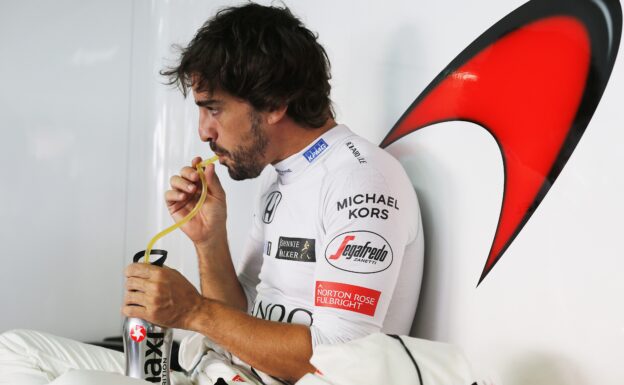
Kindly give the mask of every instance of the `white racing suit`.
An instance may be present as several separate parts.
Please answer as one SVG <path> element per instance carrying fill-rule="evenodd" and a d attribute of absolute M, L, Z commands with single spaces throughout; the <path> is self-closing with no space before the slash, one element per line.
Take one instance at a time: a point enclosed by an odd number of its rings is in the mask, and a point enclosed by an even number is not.
<path fill-rule="evenodd" d="M 399 162 L 381 149 L 352 133 L 345 125 L 339 125 L 323 135 L 307 148 L 275 165 L 276 175 L 263 175 L 263 186 L 248 244 L 238 269 L 239 278 L 248 296 L 249 310 L 254 316 L 275 321 L 300 323 L 310 325 L 313 346 L 347 341 L 380 331 L 398 334 L 408 334 L 414 316 L 422 276 L 423 238 L 418 204 L 412 185 Z"/>
<path fill-rule="evenodd" d="M 315 140 L 307 147 L 263 172 L 261 186 L 249 239 L 236 270 L 248 300 L 250 315 L 274 321 L 303 324 L 310 327 L 314 352 L 318 346 L 345 342 L 379 332 L 405 335 L 409 333 L 418 299 L 422 273 L 424 247 L 420 213 L 416 196 L 410 181 L 399 162 L 383 150 L 351 132 L 345 125 L 338 125 Z M 195 335 L 181 343 L 180 362 L 185 369 L 208 372 L 216 357 L 225 355 L 205 337 Z M 227 365 L 242 369 L 241 376 L 250 372 L 260 381 L 268 384 L 281 382 L 246 366 L 235 357 L 230 358 L 225 351 Z"/>

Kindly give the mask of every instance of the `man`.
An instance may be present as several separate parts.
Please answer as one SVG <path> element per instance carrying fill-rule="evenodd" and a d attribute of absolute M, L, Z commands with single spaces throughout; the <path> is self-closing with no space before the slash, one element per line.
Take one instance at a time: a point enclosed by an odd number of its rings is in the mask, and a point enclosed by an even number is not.
<path fill-rule="evenodd" d="M 277 382 L 281 379 L 292 382 L 315 370 L 309 362 L 316 346 L 347 341 L 379 331 L 408 334 L 417 302 L 422 270 L 423 238 L 417 200 L 408 178 L 398 162 L 382 150 L 351 132 L 346 126 L 336 124 L 329 97 L 329 59 L 315 37 L 288 9 L 249 4 L 223 10 L 206 23 L 183 51 L 179 65 L 162 72 L 187 95 L 191 91 L 199 110 L 199 136 L 217 155 L 233 179 L 257 178 L 270 163 L 263 175 L 249 240 L 239 264 L 235 269 L 227 243 L 225 194 L 212 165 L 205 169 L 209 195 L 197 216 L 181 228 L 196 247 L 200 272 L 201 294 L 176 270 L 135 263 L 126 268 L 127 284 L 122 314 L 164 326 L 189 330 L 199 333 L 183 343 L 181 354 L 195 381 L 209 368 L 208 351 L 219 351 L 227 362 L 248 368 L 260 382 Z M 177 222 L 195 206 L 202 185 L 194 167 L 185 167 L 172 180 L 165 197 L 171 215 Z M 194 158 L 191 165 L 195 166 L 202 159 Z"/>

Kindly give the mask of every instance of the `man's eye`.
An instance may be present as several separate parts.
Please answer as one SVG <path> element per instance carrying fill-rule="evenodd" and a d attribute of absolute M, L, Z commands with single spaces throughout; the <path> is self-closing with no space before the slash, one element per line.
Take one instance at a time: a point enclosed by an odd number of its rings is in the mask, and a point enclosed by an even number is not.
<path fill-rule="evenodd" d="M 218 114 L 219 112 L 219 110 L 215 108 L 209 107 L 207 107 L 208 112 L 212 115 L 213 115 L 213 116 Z"/>

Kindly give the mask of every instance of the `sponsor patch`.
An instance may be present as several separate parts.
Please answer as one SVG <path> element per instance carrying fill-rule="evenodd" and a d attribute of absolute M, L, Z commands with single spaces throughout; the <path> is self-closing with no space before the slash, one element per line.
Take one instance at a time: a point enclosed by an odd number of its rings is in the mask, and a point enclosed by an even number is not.
<path fill-rule="evenodd" d="M 323 281 L 317 281 L 315 291 L 315 306 L 336 308 L 354 312 L 370 316 L 374 316 L 381 292 L 376 290 L 358 286 L 342 283 Z"/>
<path fill-rule="evenodd" d="M 393 263 L 393 253 L 391 247 L 385 238 L 373 232 L 361 230 L 341 234 L 332 239 L 325 251 L 325 257 L 329 264 L 338 269 L 355 273 L 367 274 L 380 272 L 385 270 Z"/>
<path fill-rule="evenodd" d="M 272 222 L 273 218 L 274 218 L 275 212 L 282 198 L 282 194 L 278 191 L 272 191 L 267 197 L 266 201 L 265 208 L 262 219 L 264 223 L 268 224 Z"/>
<path fill-rule="evenodd" d="M 315 253 L 315 239 L 279 237 L 278 247 L 276 255 L 277 259 L 305 262 L 316 262 Z"/>
<path fill-rule="evenodd" d="M 312 162 L 323 152 L 329 147 L 327 143 L 322 139 L 319 139 L 318 141 L 303 154 L 307 161 L 311 163 Z"/>

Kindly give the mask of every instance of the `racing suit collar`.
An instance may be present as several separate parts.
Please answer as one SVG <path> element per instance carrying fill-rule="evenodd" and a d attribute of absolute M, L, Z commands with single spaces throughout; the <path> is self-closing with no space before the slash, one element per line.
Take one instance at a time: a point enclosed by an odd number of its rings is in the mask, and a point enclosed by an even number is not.
<path fill-rule="evenodd" d="M 348 127 L 342 124 L 339 124 L 334 127 L 315 139 L 301 151 L 275 164 L 274 167 L 278 175 L 279 184 L 287 184 L 292 182 L 307 169 L 318 163 L 319 159 L 332 150 L 335 145 L 345 138 L 353 134 Z"/>

